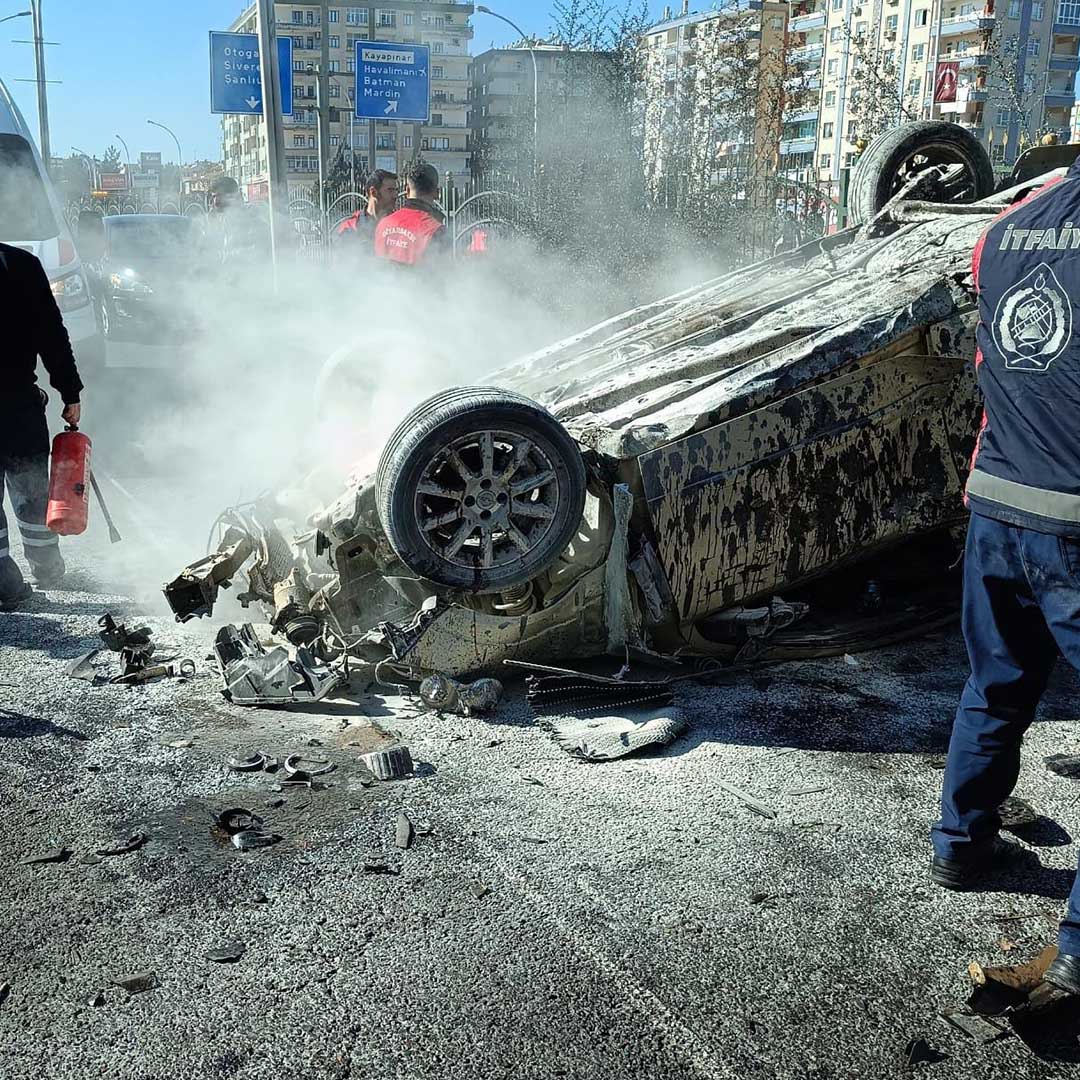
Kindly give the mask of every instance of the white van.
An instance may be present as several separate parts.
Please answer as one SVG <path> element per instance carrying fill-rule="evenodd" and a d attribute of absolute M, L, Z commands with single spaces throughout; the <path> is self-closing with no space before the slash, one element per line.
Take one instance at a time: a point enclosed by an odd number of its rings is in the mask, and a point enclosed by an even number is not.
<path fill-rule="evenodd" d="M 36 255 L 44 267 L 68 331 L 80 368 L 85 371 L 104 366 L 104 342 L 96 322 L 89 285 L 59 198 L 43 165 L 32 135 L 6 86 L 0 80 L 0 242 L 23 248 Z"/>

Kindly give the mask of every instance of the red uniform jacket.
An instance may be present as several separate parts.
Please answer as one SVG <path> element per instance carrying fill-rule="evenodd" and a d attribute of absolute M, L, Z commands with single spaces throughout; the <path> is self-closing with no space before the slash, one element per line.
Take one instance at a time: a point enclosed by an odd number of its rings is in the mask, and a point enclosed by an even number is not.
<path fill-rule="evenodd" d="M 418 200 L 408 200 L 401 208 L 381 220 L 376 227 L 375 238 L 375 255 L 392 262 L 404 265 L 416 265 L 422 262 L 430 246 L 446 229 L 444 218 L 437 209 Z"/>

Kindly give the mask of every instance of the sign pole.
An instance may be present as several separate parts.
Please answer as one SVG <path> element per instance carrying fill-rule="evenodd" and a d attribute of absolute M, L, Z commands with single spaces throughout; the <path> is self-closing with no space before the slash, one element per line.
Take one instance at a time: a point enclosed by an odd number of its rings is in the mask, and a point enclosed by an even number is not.
<path fill-rule="evenodd" d="M 284 250 L 284 231 L 280 225 L 288 216 L 287 172 L 285 166 L 280 64 L 275 27 L 273 0 L 257 0 L 257 17 L 263 114 L 267 141 L 267 153 L 271 256 L 275 293 L 278 286 L 278 257 Z"/>

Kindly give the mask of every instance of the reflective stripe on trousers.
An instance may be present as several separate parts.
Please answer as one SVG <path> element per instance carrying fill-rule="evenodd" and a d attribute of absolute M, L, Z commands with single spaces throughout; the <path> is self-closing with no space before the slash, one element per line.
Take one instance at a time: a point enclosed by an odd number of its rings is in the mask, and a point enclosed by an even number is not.
<path fill-rule="evenodd" d="M 27 522 L 15 516 L 24 547 L 43 547 L 59 543 L 58 534 L 52 532 L 46 525 Z"/>
<path fill-rule="evenodd" d="M 1005 507 L 1059 521 L 1080 523 L 1080 496 L 1035 487 L 1000 478 L 975 468 L 970 472 L 967 484 L 968 494 L 991 501 Z"/>

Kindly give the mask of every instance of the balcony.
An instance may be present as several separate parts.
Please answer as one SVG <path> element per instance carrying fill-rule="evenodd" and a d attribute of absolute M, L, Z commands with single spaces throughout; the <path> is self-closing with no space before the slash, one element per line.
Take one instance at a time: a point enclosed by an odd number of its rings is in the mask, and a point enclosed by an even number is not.
<path fill-rule="evenodd" d="M 963 113 L 973 106 L 985 102 L 989 94 L 985 87 L 965 86 L 960 86 L 957 90 L 955 102 L 942 102 L 937 106 L 942 114 Z"/>
<path fill-rule="evenodd" d="M 804 33 L 824 27 L 826 22 L 826 10 L 819 10 L 813 12 L 792 17 L 789 22 L 789 29 L 791 33 Z"/>
<path fill-rule="evenodd" d="M 1052 53 L 1049 58 L 1048 65 L 1051 70 L 1076 70 L 1080 63 L 1080 56 L 1075 53 Z"/>
<path fill-rule="evenodd" d="M 1071 20 L 1063 20 L 1058 16 L 1053 25 L 1053 33 L 1059 35 L 1069 35 L 1073 36 L 1080 35 L 1080 19 Z"/>
<path fill-rule="evenodd" d="M 943 53 L 940 58 L 943 62 L 948 61 L 953 61 L 957 62 L 960 70 L 981 69 L 989 66 L 990 54 L 981 50 L 971 50 L 964 52 Z"/>
<path fill-rule="evenodd" d="M 1065 105 L 1071 105 L 1075 102 L 1076 96 L 1075 89 L 1070 87 L 1047 87 L 1044 97 L 1046 108 Z"/>
<path fill-rule="evenodd" d="M 967 34 L 975 32 L 992 30 L 996 22 L 995 15 L 985 12 L 974 12 L 941 20 L 941 37 L 946 37 Z"/>
<path fill-rule="evenodd" d="M 824 46 L 821 42 L 794 49 L 789 53 L 790 62 L 796 66 L 819 64 L 824 54 Z"/>
<path fill-rule="evenodd" d="M 820 109 L 816 107 L 809 109 L 804 109 L 797 112 L 789 113 L 784 115 L 783 120 L 784 124 L 792 124 L 806 122 L 812 122 L 816 123 L 820 114 Z"/>
<path fill-rule="evenodd" d="M 815 151 L 817 141 L 814 135 L 781 141 L 779 147 L 781 155 L 789 155 L 794 154 L 809 153 Z"/>

